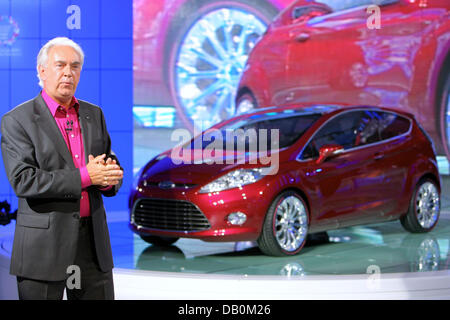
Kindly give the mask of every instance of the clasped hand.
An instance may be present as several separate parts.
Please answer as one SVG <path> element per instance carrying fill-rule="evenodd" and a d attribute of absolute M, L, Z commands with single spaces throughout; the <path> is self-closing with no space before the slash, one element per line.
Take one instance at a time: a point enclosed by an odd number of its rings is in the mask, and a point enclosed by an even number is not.
<path fill-rule="evenodd" d="M 88 171 L 92 184 L 104 187 L 110 186 L 117 185 L 123 177 L 123 172 L 120 168 L 116 161 L 110 158 L 105 161 L 106 154 L 102 154 L 102 155 L 95 157 L 93 155 L 89 155 L 89 161 L 86 167 Z"/>

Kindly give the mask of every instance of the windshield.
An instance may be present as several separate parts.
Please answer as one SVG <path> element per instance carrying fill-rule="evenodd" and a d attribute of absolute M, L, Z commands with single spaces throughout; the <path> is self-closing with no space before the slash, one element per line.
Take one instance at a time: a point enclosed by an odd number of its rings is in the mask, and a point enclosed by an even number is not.
<path fill-rule="evenodd" d="M 203 149 L 207 147 L 211 148 L 241 151 L 261 151 L 281 149 L 290 146 L 300 138 L 305 132 L 321 115 L 319 114 L 309 114 L 292 116 L 276 117 L 271 117 L 269 113 L 264 115 L 257 115 L 235 121 L 228 124 L 218 129 L 211 129 L 206 131 L 201 135 L 195 138 L 191 143 L 191 148 L 199 148 L 201 145 Z"/>

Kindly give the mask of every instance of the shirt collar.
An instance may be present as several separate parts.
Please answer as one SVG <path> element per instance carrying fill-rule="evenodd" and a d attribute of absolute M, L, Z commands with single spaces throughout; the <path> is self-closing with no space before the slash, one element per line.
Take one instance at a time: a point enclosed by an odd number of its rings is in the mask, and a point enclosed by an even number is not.
<path fill-rule="evenodd" d="M 47 92 L 43 89 L 41 93 L 42 97 L 47 105 L 53 116 L 55 116 L 56 112 L 60 106 L 60 104 L 58 103 L 46 93 Z M 72 97 L 72 99 L 70 107 L 74 107 L 76 111 L 77 113 L 79 109 L 79 104 L 78 100 L 74 97 Z"/>

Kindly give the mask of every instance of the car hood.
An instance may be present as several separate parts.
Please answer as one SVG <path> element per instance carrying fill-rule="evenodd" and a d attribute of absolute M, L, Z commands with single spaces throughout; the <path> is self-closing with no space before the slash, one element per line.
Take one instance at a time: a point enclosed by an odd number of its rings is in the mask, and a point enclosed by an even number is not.
<path fill-rule="evenodd" d="M 160 160 L 153 160 L 142 174 L 142 178 L 148 182 L 155 182 L 170 181 L 174 183 L 187 184 L 203 185 L 208 183 L 228 172 L 240 168 L 268 167 L 272 164 L 269 159 L 276 159 L 279 152 L 273 152 L 270 156 L 273 158 L 268 158 L 266 154 L 253 154 L 241 152 L 228 152 L 224 151 L 222 156 L 203 158 L 200 152 L 196 153 L 194 149 L 193 153 L 194 155 L 191 160 L 182 162 L 181 159 L 171 157 L 169 152 L 157 157 Z"/>

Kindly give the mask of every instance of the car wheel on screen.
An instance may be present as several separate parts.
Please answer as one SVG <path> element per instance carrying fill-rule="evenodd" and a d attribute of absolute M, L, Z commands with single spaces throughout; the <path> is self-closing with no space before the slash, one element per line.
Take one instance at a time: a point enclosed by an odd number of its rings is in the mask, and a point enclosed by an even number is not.
<path fill-rule="evenodd" d="M 164 237 L 148 235 L 140 235 L 141 239 L 150 244 L 152 244 L 158 246 L 169 246 L 176 242 L 179 238 L 175 237 Z"/>
<path fill-rule="evenodd" d="M 441 122 L 441 134 L 443 146 L 447 157 L 450 161 L 450 76 L 448 76 L 444 84 L 442 93 L 441 98 L 440 110 L 441 110 L 440 116 Z"/>
<path fill-rule="evenodd" d="M 258 243 L 260 249 L 264 254 L 274 256 L 289 256 L 297 254 L 305 244 L 309 227 L 309 213 L 308 208 L 303 198 L 293 191 L 286 191 L 279 195 L 272 203 L 267 213 Z"/>
<path fill-rule="evenodd" d="M 257 103 L 255 98 L 252 93 L 248 92 L 245 92 L 237 97 L 236 102 L 236 114 L 240 114 L 252 111 L 252 110 L 258 108 Z"/>
<path fill-rule="evenodd" d="M 435 182 L 430 179 L 422 179 L 417 185 L 411 198 L 409 208 L 407 214 L 401 217 L 400 221 L 403 227 L 408 231 L 414 233 L 423 233 L 432 230 L 438 221 L 440 212 L 440 195 L 439 190 Z"/>
<path fill-rule="evenodd" d="M 202 1 L 199 8 L 192 4 L 185 9 L 189 12 L 184 13 L 180 28 L 177 29 L 175 38 L 169 54 L 168 69 L 171 94 L 181 117 L 188 127 L 198 126 L 202 121 L 204 129 L 235 114 L 235 91 L 249 54 L 258 40 L 262 36 L 271 20 L 277 12 L 272 6 L 264 1 L 248 0 L 219 0 L 217 1 Z"/>

